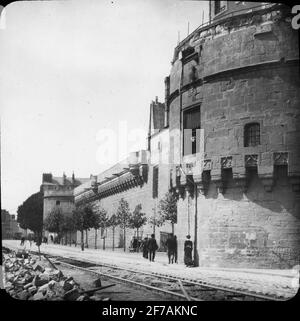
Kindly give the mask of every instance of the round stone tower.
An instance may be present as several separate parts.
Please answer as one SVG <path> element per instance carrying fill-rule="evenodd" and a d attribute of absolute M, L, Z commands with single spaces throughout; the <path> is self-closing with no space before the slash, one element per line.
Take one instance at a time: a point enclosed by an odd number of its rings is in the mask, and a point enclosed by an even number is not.
<path fill-rule="evenodd" d="M 175 49 L 170 76 L 166 78 L 166 102 L 170 134 L 171 187 L 179 194 L 178 211 L 178 220 L 175 232 L 179 241 L 179 252 L 183 254 L 183 242 L 186 234 L 190 234 L 195 243 L 195 261 L 203 266 L 260 267 L 284 268 L 299 264 L 300 226 L 299 218 L 300 176 L 299 148 L 300 134 L 300 93 L 298 32 L 291 27 L 291 8 L 278 4 L 211 1 L 210 8 L 211 21 L 197 29 L 179 44 Z"/>

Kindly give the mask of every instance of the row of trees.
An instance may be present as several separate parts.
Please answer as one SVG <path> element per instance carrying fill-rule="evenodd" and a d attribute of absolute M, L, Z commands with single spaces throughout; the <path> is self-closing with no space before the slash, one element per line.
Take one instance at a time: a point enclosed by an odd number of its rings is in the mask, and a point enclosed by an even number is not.
<path fill-rule="evenodd" d="M 174 234 L 174 225 L 177 219 L 177 198 L 171 193 L 167 193 L 163 199 L 159 202 L 158 209 L 158 216 L 154 215 L 147 219 L 145 213 L 142 212 L 142 205 L 139 203 L 131 213 L 128 202 L 122 198 L 116 212 L 109 217 L 106 210 L 100 207 L 88 205 L 76 207 L 74 211 L 68 215 L 63 215 L 59 207 L 55 207 L 43 222 L 43 195 L 41 191 L 32 195 L 18 207 L 17 211 L 18 215 L 17 220 L 21 228 L 31 230 L 38 236 L 42 236 L 43 227 L 50 232 L 57 233 L 59 243 L 63 236 L 67 239 L 68 234 L 71 243 L 71 234 L 75 231 L 81 231 L 81 246 L 84 251 L 84 232 L 86 232 L 86 243 L 88 247 L 87 231 L 93 228 L 95 229 L 95 246 L 96 248 L 97 232 L 100 228 L 104 230 L 111 227 L 113 235 L 113 249 L 115 246 L 114 242 L 115 238 L 115 228 L 118 226 L 123 229 L 124 243 L 124 252 L 126 241 L 126 228 L 136 229 L 138 237 L 140 228 L 147 222 L 152 225 L 154 232 L 156 226 L 161 226 L 165 221 L 169 221 L 172 225 L 172 231 Z"/>
<path fill-rule="evenodd" d="M 161 226 L 165 221 L 169 221 L 172 225 L 172 231 L 174 234 L 174 225 L 177 219 L 177 201 L 173 194 L 167 193 L 163 199 L 159 202 L 158 211 L 159 216 L 154 215 L 147 220 L 146 214 L 142 212 L 142 205 L 139 203 L 131 213 L 128 202 L 123 198 L 119 201 L 119 205 L 116 212 L 109 217 L 105 209 L 96 205 L 77 206 L 71 216 L 64 216 L 59 207 L 55 208 L 47 217 L 44 223 L 44 226 L 47 231 L 57 233 L 58 237 L 58 242 L 60 242 L 61 238 L 75 231 L 80 231 L 81 235 L 81 249 L 84 250 L 84 232 L 86 232 L 86 245 L 88 248 L 88 230 L 95 229 L 95 249 L 97 246 L 97 232 L 100 228 L 105 231 L 108 228 L 112 228 L 113 238 L 113 250 L 115 247 L 115 229 L 118 225 L 123 230 L 124 244 L 124 252 L 126 249 L 126 228 L 135 229 L 138 237 L 140 228 L 148 222 L 152 225 L 155 231 L 155 226 Z M 105 250 L 105 236 L 103 240 L 104 242 L 103 247 Z"/>

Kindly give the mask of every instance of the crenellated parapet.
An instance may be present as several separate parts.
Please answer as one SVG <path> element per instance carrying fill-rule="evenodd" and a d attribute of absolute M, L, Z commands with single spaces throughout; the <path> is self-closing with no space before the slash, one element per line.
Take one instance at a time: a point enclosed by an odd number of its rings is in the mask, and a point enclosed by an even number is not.
<path fill-rule="evenodd" d="M 147 151 L 141 151 L 132 153 L 123 161 L 117 164 L 109 170 L 105 171 L 98 176 L 93 176 L 90 181 L 86 186 L 82 186 L 77 190 L 75 190 L 75 204 L 79 205 L 108 197 L 112 195 L 121 193 L 127 190 L 137 187 L 141 187 L 148 181 L 148 167 L 149 169 Z"/>

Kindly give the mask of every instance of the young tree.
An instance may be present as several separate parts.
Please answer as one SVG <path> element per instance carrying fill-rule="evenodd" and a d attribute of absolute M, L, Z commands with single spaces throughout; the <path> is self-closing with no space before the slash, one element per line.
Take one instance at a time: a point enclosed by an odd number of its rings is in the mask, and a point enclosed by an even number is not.
<path fill-rule="evenodd" d="M 80 206 L 77 206 L 73 211 L 73 220 L 74 226 L 76 230 L 80 231 L 81 235 L 81 250 L 84 251 L 84 229 L 85 231 L 87 227 L 86 224 L 84 207 Z"/>
<path fill-rule="evenodd" d="M 71 216 L 66 216 L 63 221 L 62 228 L 62 232 L 65 236 L 65 245 L 67 244 L 68 240 L 68 234 L 69 236 L 69 244 L 71 247 L 72 241 L 72 231 L 73 233 L 75 229 L 74 224 L 73 217 Z"/>
<path fill-rule="evenodd" d="M 155 228 L 158 227 L 162 226 L 164 222 L 163 221 L 160 217 L 156 217 L 154 214 L 153 216 L 149 217 L 147 221 L 148 221 L 148 222 L 153 228 L 153 234 L 155 234 Z"/>
<path fill-rule="evenodd" d="M 112 228 L 113 236 L 113 250 L 114 252 L 115 244 L 115 229 L 119 224 L 119 222 L 117 216 L 114 214 L 112 214 L 108 220 L 106 225 L 107 227 L 111 227 Z"/>
<path fill-rule="evenodd" d="M 94 220 L 94 224 L 93 226 L 95 230 L 95 250 L 97 247 L 97 232 L 99 228 L 101 228 L 105 230 L 107 226 L 108 217 L 107 216 L 107 211 L 103 208 L 98 206 L 94 206 L 94 210 L 96 214 Z M 105 251 L 105 239 L 104 237 L 103 248 Z"/>
<path fill-rule="evenodd" d="M 98 228 L 99 222 L 99 218 L 94 207 L 95 206 L 87 205 L 84 208 L 84 217 L 86 228 L 86 246 L 88 249 L 88 230 L 91 228 Z"/>
<path fill-rule="evenodd" d="M 81 235 L 81 246 L 82 252 L 84 249 L 84 231 L 88 231 L 91 228 L 95 228 L 93 227 L 97 226 L 98 216 L 92 207 L 92 206 L 88 205 L 86 206 L 77 206 L 73 212 L 73 218 L 74 226 L 76 230 L 80 231 Z M 88 242 L 86 242 L 87 248 L 88 246 Z"/>
<path fill-rule="evenodd" d="M 131 215 L 128 202 L 122 198 L 121 199 L 119 203 L 119 206 L 117 210 L 117 218 L 119 222 L 120 227 L 123 229 L 124 237 L 124 253 L 126 250 L 126 228 L 129 227 L 129 223 L 131 216 Z"/>
<path fill-rule="evenodd" d="M 45 219 L 44 221 L 44 225 L 45 229 L 51 232 L 57 233 L 58 238 L 58 242 L 60 243 L 62 235 L 63 235 L 64 223 L 64 217 L 60 208 L 55 206 L 49 214 Z"/>
<path fill-rule="evenodd" d="M 103 229 L 104 232 L 104 234 L 107 227 L 107 224 L 108 220 L 107 211 L 103 208 L 101 208 L 98 214 L 99 214 L 99 228 Z M 105 250 L 105 235 L 103 235 L 103 250 Z"/>
<path fill-rule="evenodd" d="M 176 196 L 172 193 L 171 192 L 167 192 L 164 197 L 160 200 L 159 205 L 158 204 L 160 218 L 161 218 L 163 222 L 167 220 L 168 222 L 169 220 L 172 226 L 172 232 L 174 235 L 174 224 L 177 223 L 177 200 Z"/>
<path fill-rule="evenodd" d="M 141 212 L 142 208 L 142 204 L 138 204 L 135 208 L 129 220 L 129 227 L 130 227 L 137 230 L 137 239 L 139 235 L 139 229 L 146 223 L 147 219 L 145 216 L 145 213 Z M 137 249 L 138 251 L 138 248 Z"/>

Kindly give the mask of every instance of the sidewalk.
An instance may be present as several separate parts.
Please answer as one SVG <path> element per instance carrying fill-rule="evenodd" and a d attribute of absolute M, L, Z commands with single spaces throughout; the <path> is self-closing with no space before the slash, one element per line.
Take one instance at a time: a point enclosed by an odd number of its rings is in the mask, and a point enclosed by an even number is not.
<path fill-rule="evenodd" d="M 246 290 L 258 293 L 264 295 L 273 295 L 287 299 L 291 298 L 297 293 L 299 286 L 299 270 L 278 270 L 256 269 L 240 269 L 218 268 L 205 268 L 201 267 L 193 268 L 188 268 L 183 264 L 168 264 L 167 254 L 158 252 L 154 263 L 147 260 L 142 257 L 142 253 L 132 253 L 124 252 L 122 248 L 114 251 L 89 248 L 82 251 L 79 246 L 74 247 L 50 244 L 41 244 L 41 251 L 51 255 L 62 255 L 70 258 L 85 259 L 97 263 L 113 264 L 120 267 L 136 269 L 142 271 L 147 271 L 172 276 L 179 276 L 190 280 L 206 282 L 214 285 L 232 288 L 239 290 Z M 14 249 L 21 248 L 19 240 L 3 240 L 2 245 Z M 25 242 L 26 250 L 29 250 L 29 242 Z M 33 243 L 32 250 L 37 251 L 37 247 Z"/>

